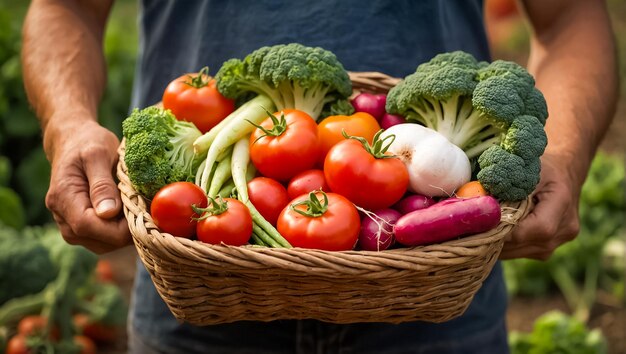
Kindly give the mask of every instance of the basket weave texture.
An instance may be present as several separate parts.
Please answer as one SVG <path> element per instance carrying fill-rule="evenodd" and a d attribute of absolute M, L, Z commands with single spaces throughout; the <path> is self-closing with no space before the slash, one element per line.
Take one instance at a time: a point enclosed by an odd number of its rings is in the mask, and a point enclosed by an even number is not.
<path fill-rule="evenodd" d="M 150 275 L 158 292 L 178 320 L 197 325 L 208 325 L 244 320 L 267 321 L 282 319 L 314 319 L 334 323 L 379 322 L 397 323 L 411 321 L 443 322 L 459 316 L 464 312 L 490 272 L 500 253 L 505 239 L 515 225 L 531 209 L 528 201 L 502 204 L 502 220 L 496 228 L 487 232 L 438 244 L 409 248 L 401 248 L 379 252 L 369 251 L 348 251 L 336 252 L 297 248 L 289 249 L 243 246 L 210 245 L 160 232 L 149 213 L 149 203 L 133 187 L 128 177 L 124 159 L 124 141 L 119 148 L 120 157 L 117 170 L 125 215 L 139 256 Z M 398 79 L 374 72 L 350 73 L 355 92 L 383 93 L 397 83 Z"/>

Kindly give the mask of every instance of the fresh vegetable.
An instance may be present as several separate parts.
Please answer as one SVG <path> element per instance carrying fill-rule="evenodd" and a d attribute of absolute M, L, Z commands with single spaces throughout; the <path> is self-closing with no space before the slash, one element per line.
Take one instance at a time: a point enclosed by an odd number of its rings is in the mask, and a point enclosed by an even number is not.
<path fill-rule="evenodd" d="M 223 121 L 211 130 L 194 141 L 193 146 L 197 154 L 206 151 L 206 158 L 203 163 L 203 167 L 198 169 L 196 176 L 196 182 L 203 190 L 208 191 L 215 167 L 228 153 L 235 143 L 241 139 L 248 136 L 255 128 L 255 124 L 259 124 L 268 117 L 267 111 L 272 110 L 274 105 L 270 99 L 265 96 L 258 96 L 253 99 L 245 103 Z"/>
<path fill-rule="evenodd" d="M 548 113 L 544 97 L 536 87 L 533 77 L 522 67 L 515 63 L 501 60 L 491 63 L 477 62 L 472 55 L 459 51 L 436 55 L 431 61 L 418 66 L 416 72 L 406 77 L 388 92 L 386 108 L 389 113 L 402 115 L 410 122 L 415 122 L 437 131 L 452 143 L 462 149 L 470 159 L 478 159 L 476 175 L 487 191 L 502 200 L 520 200 L 525 198 L 533 191 L 539 180 L 540 165 L 539 158 L 543 153 L 547 142 L 544 126 Z"/>
<path fill-rule="evenodd" d="M 100 258 L 97 263 L 95 272 L 98 281 L 102 282 L 113 283 L 115 280 L 115 276 L 114 272 L 113 267 L 110 260 L 102 258 Z"/>
<path fill-rule="evenodd" d="M 203 208 L 207 206 L 207 198 L 203 190 L 191 182 L 175 182 L 165 186 L 158 191 L 154 197 L 150 205 L 150 213 L 156 225 L 163 231 L 179 237 L 190 238 L 195 235 L 197 219 L 200 215 L 194 211 L 194 206 L 198 208 Z"/>
<path fill-rule="evenodd" d="M 95 343 L 89 337 L 82 335 L 75 335 L 74 338 L 74 342 L 80 349 L 80 354 L 96 354 L 97 352 L 97 348 Z"/>
<path fill-rule="evenodd" d="M 232 176 L 234 183 L 238 200 L 246 205 L 253 220 L 253 240 L 255 243 L 272 247 L 291 247 L 288 241 L 278 232 L 274 226 L 261 215 L 249 198 L 247 186 L 247 176 L 250 159 L 249 150 L 249 139 L 246 137 L 239 140 L 233 147 L 232 164 Z"/>
<path fill-rule="evenodd" d="M 392 206 L 392 208 L 400 212 L 402 215 L 407 214 L 413 211 L 423 209 L 428 207 L 436 203 L 437 201 L 430 197 L 418 194 L 409 194 L 402 198 L 402 199 Z"/>
<path fill-rule="evenodd" d="M 266 177 L 257 177 L 248 182 L 248 194 L 250 201 L 264 218 L 273 225 L 276 225 L 278 217 L 282 211 L 289 203 L 291 199 L 290 198 L 286 188 L 276 180 Z"/>
<path fill-rule="evenodd" d="M 414 123 L 406 123 L 393 126 L 382 133 L 381 138 L 396 136 L 388 148 L 389 153 L 398 157 L 405 165 L 410 178 L 409 191 L 431 197 L 438 196 L 451 196 L 456 189 L 471 179 L 471 164 L 465 153 L 457 146 L 451 143 L 443 136 L 436 131 Z"/>
<path fill-rule="evenodd" d="M 207 132 L 214 126 L 234 111 L 235 107 L 234 101 L 225 97 L 217 90 L 215 80 L 208 75 L 208 67 L 204 67 L 199 73 L 183 75 L 170 82 L 167 86 L 163 94 L 162 101 L 163 107 L 170 110 L 177 119 L 191 122 L 203 133 Z"/>
<path fill-rule="evenodd" d="M 38 292 L 44 289 L 47 284 L 57 277 L 55 267 L 50 257 L 48 249 L 40 242 L 36 242 L 33 240 L 26 240 L 21 234 L 14 230 L 3 226 L 0 230 L 0 284 L 11 284 L 20 286 L 0 286 L 0 306 L 11 299 Z"/>
<path fill-rule="evenodd" d="M 287 109 L 268 116 L 252 133 L 250 139 L 250 158 L 257 169 L 264 176 L 281 181 L 287 181 L 298 173 L 312 168 L 318 159 L 319 153 L 318 131 L 316 122 L 305 112 L 291 109 Z"/>
<path fill-rule="evenodd" d="M 414 211 L 401 217 L 394 226 L 394 233 L 397 241 L 406 246 L 415 246 L 445 241 L 462 236 L 484 232 L 493 229 L 499 224 L 501 216 L 500 203 L 490 195 L 464 199 L 456 198 L 450 198 L 442 201 L 425 209 Z"/>
<path fill-rule="evenodd" d="M 356 112 L 363 112 L 368 113 L 373 116 L 376 120 L 380 121 L 385 113 L 386 94 L 375 94 L 364 92 L 357 95 L 351 102 L 354 107 Z"/>
<path fill-rule="evenodd" d="M 16 328 L 17 335 L 11 341 L 16 344 L 24 343 L 30 353 L 79 353 L 80 349 L 74 338 L 77 333 L 72 321 L 72 316 L 76 313 L 83 313 L 100 322 L 124 328 L 128 310 L 125 305 L 124 299 L 119 288 L 111 283 L 102 283 L 97 279 L 95 269 L 98 257 L 83 247 L 69 245 L 63 239 L 56 225 L 47 226 L 28 226 L 18 233 L 9 234 L 0 232 L 2 241 L 14 240 L 15 244 L 34 241 L 39 244 L 47 251 L 37 257 L 48 258 L 51 262 L 41 266 L 42 274 L 50 268 L 55 274 L 42 290 L 13 297 L 0 306 L 0 328 Z M 35 266 L 37 259 L 15 259 L 25 266 Z M 21 282 L 13 282 L 12 287 L 21 287 Z M 20 268 L 14 268 L 15 276 L 19 276 Z M 27 335 L 29 339 L 25 342 L 19 340 Z M 7 352 L 13 351 L 7 348 Z"/>
<path fill-rule="evenodd" d="M 128 168 L 128 176 L 136 190 L 149 199 L 153 197 L 160 188 L 171 183 L 181 181 L 191 181 L 195 177 L 196 171 L 202 160 L 202 156 L 194 153 L 193 142 L 203 134 L 191 123 L 177 120 L 171 112 L 157 107 L 149 107 L 141 110 L 136 109 L 122 122 L 123 134 L 126 140 L 125 162 Z"/>
<path fill-rule="evenodd" d="M 19 320 L 17 327 L 17 333 L 18 333 L 27 337 L 32 336 L 41 336 L 50 337 L 51 339 L 58 340 L 59 334 L 58 327 L 48 328 L 48 320 L 46 317 L 39 315 L 28 315 Z"/>
<path fill-rule="evenodd" d="M 294 43 L 260 48 L 247 56 L 243 60 L 231 59 L 223 64 L 216 76 L 219 91 L 228 98 L 243 100 L 256 93 L 256 97 L 249 100 L 210 131 L 203 135 L 194 142 L 194 147 L 198 153 L 208 150 L 204 165 L 196 175 L 196 182 L 204 191 L 208 190 L 214 165 L 229 146 L 246 137 L 255 127 L 249 123 L 260 124 L 267 116 L 264 111 L 291 109 L 304 111 L 316 120 L 324 107 L 340 100 L 345 100 L 351 92 L 351 83 L 347 73 L 332 52 L 319 48 L 308 47 Z"/>
<path fill-rule="evenodd" d="M 202 213 L 197 225 L 197 237 L 200 241 L 211 244 L 223 244 L 235 246 L 239 246 L 247 244 L 252 234 L 253 224 L 252 218 L 248 209 L 243 203 L 236 199 L 230 198 L 219 199 L 211 199 L 208 207 L 196 210 Z"/>
<path fill-rule="evenodd" d="M 484 196 L 489 194 L 484 188 L 480 182 L 481 181 L 474 180 L 466 183 L 457 189 L 455 193 L 454 193 L 456 197 L 461 198 L 466 198 L 478 196 Z"/>
<path fill-rule="evenodd" d="M 73 316 L 73 322 L 77 332 L 97 343 L 113 343 L 120 335 L 120 327 L 111 325 L 108 325 L 101 322 L 95 321 L 87 315 L 83 313 L 78 313 Z"/>
<path fill-rule="evenodd" d="M 21 334 L 17 334 L 12 337 L 8 342 L 6 348 L 6 354 L 30 354 L 32 353 L 27 345 L 27 340 L 26 336 Z"/>
<path fill-rule="evenodd" d="M 312 191 L 322 190 L 329 193 L 330 189 L 326 182 L 323 170 L 317 169 L 311 169 L 300 173 L 293 177 L 288 183 L 287 190 L 290 200 L 294 199 L 300 195 L 307 194 Z"/>
<path fill-rule="evenodd" d="M 509 338 L 510 349 L 512 354 L 556 353 L 569 354 L 607 354 L 607 346 L 606 339 L 598 329 L 590 329 L 582 322 L 571 316 L 559 311 L 554 310 L 541 315 L 535 322 L 531 333 L 523 333 L 515 331 L 510 333 Z"/>
<path fill-rule="evenodd" d="M 324 162 L 324 170 L 325 178 L 330 188 L 334 192 L 342 195 L 360 207 L 370 210 L 387 208 L 400 200 L 405 193 L 409 182 L 409 174 L 403 162 L 397 157 L 388 154 L 387 150 L 394 140 L 393 134 L 381 139 L 382 129 L 374 137 L 370 145 L 365 138 L 345 135 L 348 139 L 342 141 L 331 148 Z"/>
<path fill-rule="evenodd" d="M 278 231 L 295 247 L 318 249 L 332 251 L 343 251 L 353 249 L 358 239 L 360 227 L 360 218 L 356 207 L 346 198 L 338 194 L 319 191 L 300 196 L 294 200 L 280 214 L 277 225 Z"/>
<path fill-rule="evenodd" d="M 247 55 L 243 60 L 237 59 L 231 59 L 225 62 L 216 75 L 218 89 L 224 96 L 234 99 L 253 93 L 269 97 L 276 106 L 278 111 L 286 109 L 296 109 L 306 112 L 316 121 L 326 105 L 340 99 L 346 99 L 352 92 L 352 86 L 347 72 L 333 53 L 318 47 L 309 47 L 294 43 L 262 47 Z"/>
<path fill-rule="evenodd" d="M 318 131 L 320 142 L 320 161 L 322 164 L 329 150 L 336 144 L 345 139 L 344 132 L 349 135 L 362 137 L 371 143 L 374 136 L 381 128 L 375 118 L 369 114 L 364 112 L 358 112 L 349 116 L 344 115 L 330 116 L 322 120 L 318 126 Z"/>
<path fill-rule="evenodd" d="M 380 251 L 385 250 L 391 247 L 395 241 L 393 231 L 393 227 L 401 216 L 400 212 L 388 208 L 374 211 L 375 212 L 365 212 L 361 219 L 361 225 L 358 242 L 358 247 L 363 250 L 374 251 Z"/>
<path fill-rule="evenodd" d="M 380 125 L 382 129 L 387 129 L 395 125 L 399 124 L 406 123 L 406 119 L 403 117 L 399 115 L 394 114 L 384 113 L 381 119 L 380 120 Z"/>

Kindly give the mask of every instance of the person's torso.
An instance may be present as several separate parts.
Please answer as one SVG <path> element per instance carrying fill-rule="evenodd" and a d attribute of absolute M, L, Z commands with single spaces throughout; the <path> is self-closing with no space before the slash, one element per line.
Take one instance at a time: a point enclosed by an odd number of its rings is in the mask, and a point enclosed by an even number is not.
<path fill-rule="evenodd" d="M 400 78 L 414 71 L 419 64 L 442 52 L 465 49 L 481 60 L 488 60 L 489 52 L 482 19 L 482 0 L 340 0 L 296 0 L 288 1 L 266 0 L 188 0 L 142 0 L 140 20 L 140 48 L 132 107 L 143 107 L 159 101 L 163 90 L 168 82 L 184 73 L 197 71 L 207 65 L 215 74 L 223 62 L 231 58 L 241 58 L 261 46 L 296 42 L 309 46 L 318 46 L 334 52 L 348 71 L 376 71 Z"/>

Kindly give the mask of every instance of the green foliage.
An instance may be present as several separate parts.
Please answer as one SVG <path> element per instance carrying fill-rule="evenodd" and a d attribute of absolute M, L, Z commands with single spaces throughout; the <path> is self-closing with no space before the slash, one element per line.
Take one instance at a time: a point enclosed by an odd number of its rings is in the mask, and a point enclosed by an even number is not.
<path fill-rule="evenodd" d="M 352 86 L 347 72 L 333 53 L 318 47 L 308 47 L 295 43 L 258 48 L 243 59 L 231 59 L 225 62 L 215 76 L 219 90 L 224 96 L 235 99 L 253 92 L 268 96 L 274 103 L 278 110 L 293 108 L 305 111 L 315 119 L 318 119 L 322 111 L 327 104 L 338 99 L 345 99 L 352 93 Z"/>
<path fill-rule="evenodd" d="M 491 63 L 479 62 L 470 54 L 460 51 L 438 54 L 428 62 L 419 65 L 414 73 L 409 75 L 388 92 L 386 108 L 389 113 L 402 115 L 410 122 L 421 124 L 442 134 L 451 142 L 463 149 L 470 159 L 474 160 L 473 173 L 488 191 L 501 200 L 520 200 L 526 198 L 535 188 L 539 180 L 539 157 L 543 154 L 547 141 L 544 126 L 548 114 L 546 103 L 541 92 L 536 89 L 534 79 L 524 68 L 513 62 L 499 60 Z"/>
<path fill-rule="evenodd" d="M 538 318 L 535 322 L 532 333 L 511 332 L 509 336 L 509 341 L 511 354 L 601 354 L 607 353 L 607 347 L 606 340 L 600 331 L 596 329 L 590 330 L 581 322 L 556 310 L 545 314 Z"/>
<path fill-rule="evenodd" d="M 123 134 L 126 140 L 125 162 L 128 168 L 128 175 L 131 181 L 138 191 L 148 198 L 152 198 L 160 188 L 167 184 L 179 181 L 190 181 L 194 179 L 203 156 L 194 154 L 193 142 L 203 134 L 192 123 L 177 120 L 170 111 L 152 106 L 141 110 L 135 109 L 128 118 L 122 122 Z"/>

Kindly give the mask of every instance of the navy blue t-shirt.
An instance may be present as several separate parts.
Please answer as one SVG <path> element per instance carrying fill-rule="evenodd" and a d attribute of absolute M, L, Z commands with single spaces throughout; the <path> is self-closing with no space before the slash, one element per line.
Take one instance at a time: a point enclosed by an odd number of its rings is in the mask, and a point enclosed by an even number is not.
<path fill-rule="evenodd" d="M 397 77 L 403 77 L 414 71 L 417 65 L 442 52 L 457 50 L 467 51 L 481 60 L 489 60 L 489 51 L 482 19 L 482 0 L 365 0 L 357 1 L 335 0 L 314 1 L 306 0 L 279 1 L 271 0 L 243 0 L 169 1 L 143 0 L 140 22 L 140 44 L 134 94 L 133 107 L 144 107 L 159 101 L 163 90 L 168 82 L 186 72 L 195 72 L 207 65 L 215 74 L 223 62 L 231 58 L 241 58 L 261 46 L 296 42 L 309 46 L 319 46 L 335 53 L 346 69 L 352 71 L 376 71 Z"/>
<path fill-rule="evenodd" d="M 442 52 L 461 50 L 471 53 L 479 60 L 489 60 L 489 50 L 483 24 L 481 0 L 295 0 L 289 1 L 267 0 L 223 0 L 187 1 L 143 0 L 141 4 L 140 27 L 140 44 L 132 106 L 145 107 L 161 100 L 163 90 L 170 81 L 183 73 L 196 71 L 207 65 L 214 74 L 225 60 L 232 58 L 241 58 L 261 46 L 294 42 L 310 46 L 318 46 L 333 51 L 348 71 L 376 71 L 401 78 L 414 71 L 419 64 Z M 481 346 L 483 352 L 506 352 L 506 332 L 503 327 L 506 308 L 506 294 L 500 265 L 497 264 L 463 317 L 441 324 L 419 323 L 385 327 L 364 324 L 356 328 L 361 335 L 351 335 L 344 326 L 340 330 L 344 339 L 363 337 L 375 338 L 384 332 L 394 338 L 383 339 L 383 343 L 412 346 L 413 341 L 438 353 L 447 353 L 443 346 L 461 349 L 453 352 L 475 352 L 470 343 Z M 200 348 L 209 341 L 216 345 L 221 340 L 228 342 L 231 330 L 245 336 L 236 344 L 243 346 L 249 341 L 268 341 L 262 344 L 250 342 L 251 347 L 275 345 L 273 338 L 278 332 L 300 339 L 294 330 L 305 328 L 282 321 L 272 324 L 241 324 L 238 328 L 231 325 L 197 328 L 176 322 L 155 290 L 145 269 L 139 264 L 131 313 L 132 329 L 147 342 L 194 351 L 193 347 Z M 496 350 L 489 351 L 488 340 L 498 341 Z M 376 344 L 362 344 L 374 351 Z M 313 332 L 325 329 L 317 326 Z"/>

